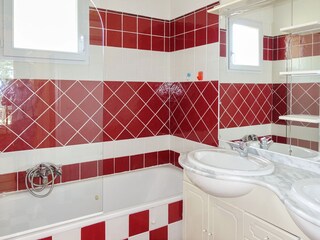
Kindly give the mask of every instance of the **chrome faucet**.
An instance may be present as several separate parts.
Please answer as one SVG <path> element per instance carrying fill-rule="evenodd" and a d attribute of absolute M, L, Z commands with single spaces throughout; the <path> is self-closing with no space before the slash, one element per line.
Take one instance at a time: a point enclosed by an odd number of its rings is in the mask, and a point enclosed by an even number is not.
<path fill-rule="evenodd" d="M 260 140 L 260 148 L 265 149 L 267 150 L 273 142 L 272 138 L 270 137 L 266 138 L 268 137 L 262 137 Z"/>
<path fill-rule="evenodd" d="M 240 154 L 241 157 L 247 157 L 248 155 L 248 148 L 246 142 L 242 141 L 236 141 L 236 143 L 235 141 L 233 145 L 232 143 L 232 149 L 236 151 Z"/>

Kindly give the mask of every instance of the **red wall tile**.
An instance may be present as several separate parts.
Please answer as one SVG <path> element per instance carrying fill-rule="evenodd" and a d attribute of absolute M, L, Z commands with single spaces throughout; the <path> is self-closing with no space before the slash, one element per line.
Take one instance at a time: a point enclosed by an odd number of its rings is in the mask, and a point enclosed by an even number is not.
<path fill-rule="evenodd" d="M 65 182 L 79 180 L 80 178 L 80 168 L 79 164 L 69 164 L 71 165 L 66 165 L 62 166 L 62 173 L 63 171 L 62 178 L 62 182 Z"/>
<path fill-rule="evenodd" d="M 147 210 L 148 211 L 143 211 L 138 213 L 132 214 L 129 215 L 129 235 L 130 237 L 147 231 L 149 230 L 149 211 Z"/>
<path fill-rule="evenodd" d="M 10 173 L 8 174 L 4 174 L 0 175 L 0 192 L 7 192 L 16 191 L 17 189 L 17 174 L 15 173 Z"/>
<path fill-rule="evenodd" d="M 139 169 L 144 167 L 144 154 L 137 154 L 139 155 L 130 156 L 130 170 L 134 170 Z"/>
<path fill-rule="evenodd" d="M 106 46 L 118 47 L 122 47 L 122 32 L 120 31 L 107 30 L 106 33 Z"/>
<path fill-rule="evenodd" d="M 99 223 L 84 227 L 81 230 L 81 240 L 105 240 L 105 222 L 101 222 Z"/>
<path fill-rule="evenodd" d="M 154 166 L 158 165 L 158 159 L 157 152 L 152 152 L 150 153 L 146 153 L 145 156 L 145 166 L 148 167 Z"/>
<path fill-rule="evenodd" d="M 110 12 L 108 11 L 106 15 L 106 23 L 107 29 L 118 30 L 122 30 L 122 15 L 119 13 L 114 12 Z"/>
<path fill-rule="evenodd" d="M 81 179 L 84 179 L 98 176 L 97 169 L 98 169 L 98 165 L 97 161 L 92 161 L 90 162 L 85 162 L 80 164 L 81 174 Z"/>
<path fill-rule="evenodd" d="M 167 240 L 168 238 L 168 228 L 169 227 L 165 226 L 161 228 L 160 228 L 150 231 L 149 235 L 149 239 L 152 240 Z"/>
<path fill-rule="evenodd" d="M 129 169 L 129 157 L 119 157 L 114 159 L 115 163 L 115 173 L 121 173 L 119 172 L 129 171 L 130 167 Z"/>
<path fill-rule="evenodd" d="M 137 31 L 137 16 L 124 14 L 123 17 L 123 30 L 126 31 L 136 33 Z"/>
<path fill-rule="evenodd" d="M 138 17 L 138 32 L 140 33 L 147 34 L 151 34 L 151 20 L 150 18 Z"/>
<path fill-rule="evenodd" d="M 126 48 L 130 48 L 137 49 L 137 47 L 138 35 L 135 33 L 130 33 L 124 32 L 123 35 L 123 47 Z"/>
<path fill-rule="evenodd" d="M 182 211 L 183 206 L 183 202 L 181 201 L 180 201 L 173 203 L 169 204 L 168 209 L 168 222 L 169 224 L 172 223 L 182 220 L 182 215 L 183 209 Z"/>

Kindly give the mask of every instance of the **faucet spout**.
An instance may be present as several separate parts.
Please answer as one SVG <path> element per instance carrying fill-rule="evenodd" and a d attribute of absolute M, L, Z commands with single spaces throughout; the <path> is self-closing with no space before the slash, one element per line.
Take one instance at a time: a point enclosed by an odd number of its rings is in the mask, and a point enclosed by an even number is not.
<path fill-rule="evenodd" d="M 238 152 L 241 157 L 247 157 L 248 155 L 248 148 L 246 143 L 242 141 L 237 141 L 233 143 L 236 143 L 232 145 L 232 149 Z"/>
<path fill-rule="evenodd" d="M 272 137 L 262 137 L 260 140 L 260 148 L 265 149 L 267 150 L 273 142 L 274 141 L 270 138 Z"/>

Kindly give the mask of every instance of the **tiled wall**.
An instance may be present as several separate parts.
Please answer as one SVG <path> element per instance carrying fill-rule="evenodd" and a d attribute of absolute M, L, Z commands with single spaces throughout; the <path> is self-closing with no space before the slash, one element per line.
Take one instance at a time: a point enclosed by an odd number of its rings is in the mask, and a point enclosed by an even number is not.
<path fill-rule="evenodd" d="M 141 240 L 176 240 L 182 238 L 182 201 L 178 201 L 163 205 L 162 205 L 143 211 L 126 215 L 80 228 L 71 230 L 40 239 L 41 240 L 54 240 L 61 239 L 84 240 L 112 240 L 116 239 Z"/>
<path fill-rule="evenodd" d="M 134 138 L 169 134 L 169 97 L 170 85 L 166 83 L 138 82 L 116 82 L 108 81 L 104 82 L 90 81 L 39 80 L 25 79 L 18 79 L 10 81 L 2 81 L 3 88 L 1 102 L 5 116 L 2 120 L 6 123 L 1 126 L 0 145 L 0 150 L 4 152 L 63 146 Z"/>
<path fill-rule="evenodd" d="M 218 81 L 206 81 L 204 82 L 188 82 L 174 83 L 172 86 L 172 91 L 170 101 L 170 131 L 172 135 L 184 138 L 214 146 L 218 146 Z"/>
<path fill-rule="evenodd" d="M 221 83 L 220 86 L 220 97 L 221 101 L 220 110 L 220 128 L 227 128 L 240 127 L 254 125 L 267 124 L 271 122 L 272 118 L 272 84 L 229 84 Z"/>
<path fill-rule="evenodd" d="M 90 11 L 90 44 L 95 45 L 136 49 L 169 52 L 170 48 L 170 30 L 169 21 L 158 19 L 119 12 L 100 9 L 98 14 L 96 10 L 92 9 Z M 102 20 L 103 25 L 100 24 Z"/>

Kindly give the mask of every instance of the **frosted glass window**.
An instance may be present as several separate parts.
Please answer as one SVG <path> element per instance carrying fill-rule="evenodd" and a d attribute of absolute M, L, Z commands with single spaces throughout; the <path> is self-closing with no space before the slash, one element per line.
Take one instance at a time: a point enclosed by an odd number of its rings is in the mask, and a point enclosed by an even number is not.
<path fill-rule="evenodd" d="M 13 43 L 14 48 L 18 48 L 53 51 L 72 52 L 78 52 L 78 13 L 77 0 L 13 0 L 14 4 L 13 13 L 13 20 L 14 24 L 13 28 L 14 44 Z"/>
<path fill-rule="evenodd" d="M 242 20 L 234 20 L 230 21 L 229 28 L 229 69 L 248 70 L 256 70 L 260 69 L 262 60 L 262 35 L 261 26 L 259 23 L 246 21 Z"/>
<path fill-rule="evenodd" d="M 5 18 L 5 29 L 4 50 L 5 56 L 15 56 L 22 57 L 75 60 L 84 60 L 88 46 L 88 15 L 89 9 L 87 0 L 5 0 L 5 6 L 4 10 Z"/>

